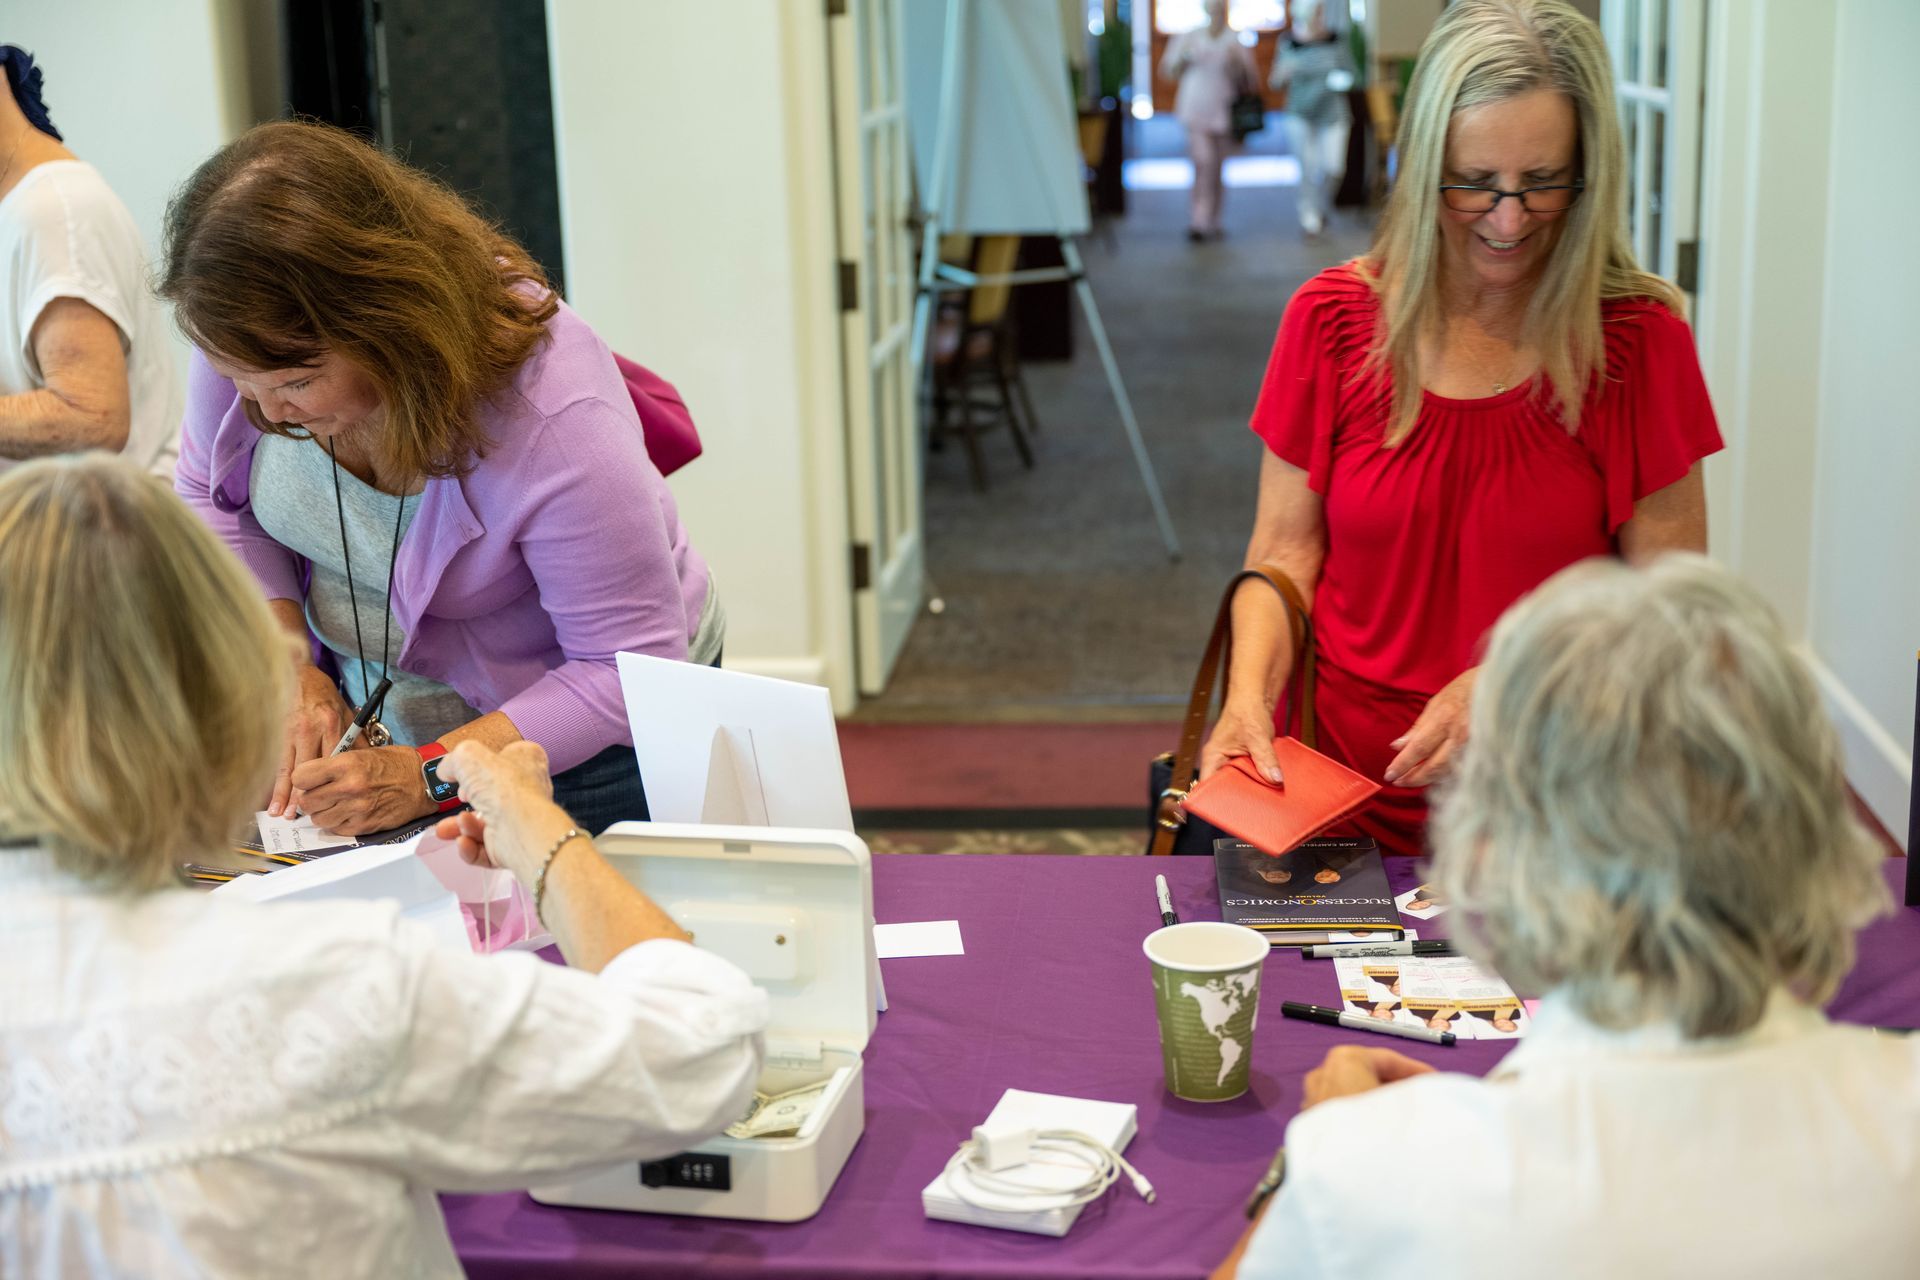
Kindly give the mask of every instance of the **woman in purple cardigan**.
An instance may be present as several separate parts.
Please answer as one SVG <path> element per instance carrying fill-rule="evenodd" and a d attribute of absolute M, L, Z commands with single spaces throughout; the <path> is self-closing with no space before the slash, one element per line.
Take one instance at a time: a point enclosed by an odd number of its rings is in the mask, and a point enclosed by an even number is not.
<path fill-rule="evenodd" d="M 422 769 L 455 743 L 537 741 L 552 759 L 556 800 L 591 831 L 647 813 L 613 656 L 620 650 L 715 664 L 725 627 L 709 574 L 644 446 L 639 420 L 607 346 L 553 292 L 531 258 L 447 189 L 341 130 L 312 123 L 257 126 L 202 164 L 169 206 L 161 290 L 195 347 L 176 488 L 254 572 L 283 626 L 312 660 L 302 664 L 269 812 L 310 814 L 317 824 L 350 835 L 391 828 L 441 808 Z M 329 754 L 369 697 L 376 701 L 375 728 L 339 756 Z"/>

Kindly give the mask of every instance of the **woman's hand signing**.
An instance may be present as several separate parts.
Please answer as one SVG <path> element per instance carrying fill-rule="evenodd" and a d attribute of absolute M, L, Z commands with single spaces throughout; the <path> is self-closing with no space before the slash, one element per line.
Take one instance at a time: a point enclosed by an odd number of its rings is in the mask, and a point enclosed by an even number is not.
<path fill-rule="evenodd" d="M 1431 698 L 1409 731 L 1388 744 L 1398 752 L 1385 770 L 1384 781 L 1407 787 L 1423 787 L 1441 778 L 1467 740 L 1470 702 L 1478 668 L 1470 668 L 1450 682 Z"/>
<path fill-rule="evenodd" d="M 294 776 L 299 767 L 315 760 L 324 760 L 352 721 L 353 711 L 344 700 L 332 679 L 309 662 L 297 665 L 294 698 L 287 717 L 284 751 L 265 810 L 275 816 L 291 816 L 302 801 Z"/>
<path fill-rule="evenodd" d="M 290 776 L 301 806 L 318 826 L 345 835 L 358 835 L 391 829 L 432 813 L 435 807 L 426 792 L 419 754 L 410 746 L 355 749 L 330 757 L 325 755 L 296 766 Z"/>

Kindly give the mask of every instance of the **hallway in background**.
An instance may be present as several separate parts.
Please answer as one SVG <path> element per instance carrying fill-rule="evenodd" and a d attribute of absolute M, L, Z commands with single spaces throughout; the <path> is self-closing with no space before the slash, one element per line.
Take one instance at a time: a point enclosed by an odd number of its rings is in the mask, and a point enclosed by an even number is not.
<path fill-rule="evenodd" d="M 1127 214 L 1083 241 L 1089 275 L 1184 548 L 1184 560 L 1170 564 L 1161 545 L 1096 352 L 1076 309 L 1073 360 L 1024 366 L 1039 424 L 1033 470 L 1024 470 L 1004 429 L 984 435 L 991 487 L 975 491 L 958 441 L 926 457 L 927 594 L 944 608 L 923 611 L 884 696 L 867 700 L 841 727 L 841 747 L 860 830 L 876 852 L 1041 852 L 1126 855 L 1144 853 L 1145 773 L 1151 755 L 1170 748 L 1221 589 L 1241 562 L 1251 527 L 1261 447 L 1246 426 L 1283 308 L 1293 291 L 1315 272 L 1365 251 L 1372 217 L 1343 210 L 1319 240 L 1303 241 L 1293 206 L 1298 172 L 1276 117 L 1228 164 L 1223 240 L 1191 245 L 1186 236 L 1189 171 L 1180 127 L 1165 115 L 1137 123 L 1129 149 Z"/>
<path fill-rule="evenodd" d="M 1136 124 L 1127 213 L 1083 243 L 1089 275 L 1184 548 L 1184 561 L 1170 564 L 1159 542 L 1101 367 L 1078 312 L 1073 360 L 1025 366 L 1038 422 L 1034 469 L 1023 470 L 1005 430 L 984 437 L 992 486 L 982 494 L 969 485 L 964 451 L 955 443 L 927 457 L 926 507 L 928 592 L 945 610 L 923 613 L 884 696 L 863 702 L 854 721 L 1159 721 L 1179 714 L 1222 586 L 1240 563 L 1251 526 L 1260 448 L 1247 423 L 1284 304 L 1309 275 L 1365 250 L 1372 218 L 1342 210 L 1321 238 L 1304 242 L 1294 215 L 1294 185 L 1233 185 L 1293 179 L 1276 115 L 1229 168 L 1224 240 L 1193 245 L 1185 237 L 1187 191 L 1166 181 L 1180 176 L 1185 144 L 1176 122 L 1163 116 Z"/>

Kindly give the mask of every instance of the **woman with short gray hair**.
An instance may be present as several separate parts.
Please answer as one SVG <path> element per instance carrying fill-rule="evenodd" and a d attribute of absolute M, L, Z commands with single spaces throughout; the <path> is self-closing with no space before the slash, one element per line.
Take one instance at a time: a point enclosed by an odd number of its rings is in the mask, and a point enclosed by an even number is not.
<path fill-rule="evenodd" d="M 1522 991 L 1544 993 L 1530 1034 L 1485 1081 L 1442 1072 L 1391 1051 L 1342 1046 L 1306 1079 L 1304 1110 L 1286 1130 L 1287 1182 L 1247 1241 L 1238 1276 L 1820 1275 L 1843 1256 L 1850 1276 L 1912 1275 L 1920 1244 L 1910 1207 L 1920 1198 L 1920 1063 L 1915 1042 L 1828 1022 L 1820 1010 L 1853 963 L 1855 930 L 1889 906 L 1877 844 L 1851 813 L 1838 745 L 1812 681 L 1758 594 L 1700 556 L 1669 555 L 1640 570 L 1600 560 L 1563 570 L 1498 624 L 1472 701 L 1474 736 L 1435 816 L 1436 871 L 1466 950 Z M 1392 1203 L 1401 1239 L 1483 1238 L 1487 1248 L 1383 1252 L 1373 1231 L 1380 1203 Z M 1416 1164 L 1352 1154 L 1445 1151 L 1444 1178 Z"/>

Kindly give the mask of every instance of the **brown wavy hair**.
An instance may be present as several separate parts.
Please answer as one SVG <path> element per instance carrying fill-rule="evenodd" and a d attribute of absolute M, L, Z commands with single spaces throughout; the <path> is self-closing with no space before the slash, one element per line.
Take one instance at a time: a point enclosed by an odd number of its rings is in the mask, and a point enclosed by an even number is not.
<path fill-rule="evenodd" d="M 343 129 L 315 122 L 277 122 L 256 126 L 204 161 L 167 206 L 159 294 L 174 304 L 177 322 L 190 340 L 207 352 L 262 371 L 309 367 L 330 351 L 360 367 L 378 387 L 387 425 L 374 451 L 382 472 L 409 478 L 463 474 L 488 447 L 475 415 L 479 405 L 505 387 L 542 338 L 559 305 L 543 271 L 525 250 L 450 189 Z M 299 429 L 267 422 L 249 401 L 248 418 L 260 431 L 302 439 Z"/>

